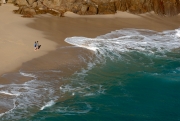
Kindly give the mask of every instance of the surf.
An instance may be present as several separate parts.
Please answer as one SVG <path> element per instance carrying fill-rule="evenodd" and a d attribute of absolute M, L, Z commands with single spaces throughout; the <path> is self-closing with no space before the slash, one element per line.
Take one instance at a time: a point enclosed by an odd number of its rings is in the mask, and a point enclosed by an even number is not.
<path fill-rule="evenodd" d="M 121 99 L 125 99 L 128 103 L 128 100 L 132 100 L 134 95 L 131 89 L 134 83 L 140 87 L 139 81 L 146 84 L 141 77 L 147 78 L 149 86 L 151 84 L 148 79 L 154 79 L 165 80 L 170 83 L 170 80 L 178 81 L 180 71 L 179 70 L 179 65 L 178 61 L 180 60 L 178 55 L 180 46 L 180 29 L 160 32 L 149 30 L 128 28 L 130 29 L 124 29 L 113 31 L 104 35 L 101 35 L 95 38 L 79 37 L 69 37 L 65 39 L 66 42 L 75 45 L 71 47 L 82 47 L 91 51 L 95 54 L 87 59 L 80 55 L 78 57 L 82 62 L 86 63 L 86 67 L 81 68 L 81 70 L 76 72 L 69 77 L 62 77 L 58 74 L 63 71 L 56 69 L 27 72 L 22 70 L 18 73 L 13 75 L 17 76 L 30 77 L 30 80 L 22 84 L 16 84 L 0 85 L 0 94 L 12 96 L 14 101 L 11 110 L 1 115 L 1 120 L 17 119 L 21 119 L 21 116 L 24 116 L 24 112 L 26 112 L 26 117 L 31 117 L 35 118 L 41 116 L 44 118 L 51 115 L 44 115 L 44 113 L 51 113 L 53 112 L 59 116 L 62 115 L 69 115 L 90 114 L 94 111 L 100 110 L 100 112 L 106 111 L 105 105 L 109 104 L 118 106 L 122 104 Z M 11 74 L 6 74 L 2 76 L 11 77 Z M 121 104 L 115 101 L 116 97 Z M 154 83 L 161 83 L 156 80 Z M 137 83 L 133 82 L 133 78 Z M 128 83 L 130 83 L 130 87 L 128 87 Z M 117 114 L 121 116 L 121 113 Z M 171 78 L 172 75 L 174 79 Z M 107 99 L 109 103 L 106 102 Z M 115 110 L 113 107 L 109 106 Z"/>

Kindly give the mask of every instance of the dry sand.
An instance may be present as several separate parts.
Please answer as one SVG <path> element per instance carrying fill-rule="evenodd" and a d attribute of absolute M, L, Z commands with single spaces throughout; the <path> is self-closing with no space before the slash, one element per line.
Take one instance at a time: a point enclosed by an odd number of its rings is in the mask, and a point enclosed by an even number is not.
<path fill-rule="evenodd" d="M 112 31 L 117 30 L 124 28 L 150 29 L 157 31 L 170 30 L 174 29 L 179 28 L 180 22 L 180 16 L 168 17 L 163 17 L 150 13 L 138 15 L 134 15 L 126 12 L 117 12 L 117 14 L 111 15 L 97 15 L 81 16 L 74 14 L 70 12 L 65 13 L 65 17 L 56 17 L 49 14 L 43 15 L 39 15 L 34 18 L 23 18 L 13 13 L 12 10 L 17 9 L 17 8 L 10 4 L 7 4 L 0 6 L 0 43 L 0 55 L 1 59 L 0 64 L 0 74 L 12 71 L 22 66 L 21 68 L 27 68 L 24 70 L 28 70 L 47 69 L 54 68 L 58 65 L 63 65 L 61 66 L 65 69 L 69 63 L 69 65 L 74 65 L 78 63 L 76 58 L 78 53 L 83 52 L 89 52 L 84 49 L 72 49 L 65 48 L 60 51 L 57 49 L 67 46 L 72 46 L 64 42 L 64 38 L 75 36 L 82 36 L 94 38 L 94 37 L 108 33 Z M 42 47 L 39 51 L 33 52 L 34 41 L 39 41 Z M 57 60 L 58 60 L 56 64 L 51 60 Z M 66 69 L 67 72 L 71 70 Z M 26 62 L 26 64 L 22 63 Z M 0 84 L 2 83 L 0 80 Z"/>
<path fill-rule="evenodd" d="M 28 27 L 25 25 L 27 24 L 34 21 L 35 18 L 25 18 L 19 17 L 22 15 L 13 14 L 13 10 L 18 8 L 16 7 L 11 4 L 3 4 L 0 8 L 0 59 L 0 75 L 4 73 L 9 72 L 15 69 L 20 66 L 21 66 L 22 63 L 32 59 L 43 55 L 50 51 L 54 50 L 57 45 L 55 42 L 46 39 L 42 33 L 41 31 L 35 30 Z M 39 51 L 34 52 L 34 43 L 35 41 L 39 41 L 44 47 Z"/>

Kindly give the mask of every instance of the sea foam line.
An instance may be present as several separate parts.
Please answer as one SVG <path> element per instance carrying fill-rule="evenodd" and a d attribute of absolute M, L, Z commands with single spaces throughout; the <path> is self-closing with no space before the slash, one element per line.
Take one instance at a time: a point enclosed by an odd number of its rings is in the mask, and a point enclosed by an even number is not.
<path fill-rule="evenodd" d="M 18 96 L 21 94 L 15 94 L 4 91 L 0 91 L 1 95 L 2 94 L 10 95 L 15 96 L 13 95 Z"/>
<path fill-rule="evenodd" d="M 176 36 L 179 37 L 180 37 L 180 29 L 176 29 L 176 33 L 177 31 Z"/>
<path fill-rule="evenodd" d="M 50 101 L 43 106 L 42 106 L 40 110 L 44 110 L 45 108 L 50 107 L 56 103 L 52 100 Z"/>
<path fill-rule="evenodd" d="M 36 76 L 32 74 L 28 73 L 20 72 L 21 75 L 27 77 L 34 77 L 35 79 Z"/>
<path fill-rule="evenodd" d="M 82 45 L 75 43 L 77 40 L 81 40 L 81 41 L 89 39 L 90 40 L 92 40 L 92 38 L 80 37 L 69 37 L 71 38 L 66 38 L 65 41 L 66 42 L 73 45 L 80 47 L 86 48 L 90 50 L 95 51 L 99 48 L 95 47 L 91 47 L 87 45 L 84 43 L 84 46 L 82 43 Z"/>
<path fill-rule="evenodd" d="M 0 114 L 0 118 L 1 117 L 6 114 L 12 112 L 16 107 L 16 103 L 15 105 L 16 100 L 13 100 L 14 107 L 8 111 L 5 112 Z"/>
<path fill-rule="evenodd" d="M 103 55 L 108 54 L 105 52 L 112 52 L 114 53 L 125 52 L 133 50 L 150 52 L 155 51 L 155 52 L 159 52 L 170 51 L 177 48 L 180 48 L 180 40 L 178 39 L 180 36 L 180 31 L 179 29 L 175 30 L 159 32 L 151 31 L 147 30 L 135 29 L 124 29 L 120 30 L 117 30 L 112 32 L 105 35 L 98 36 L 97 38 L 76 37 L 70 37 L 65 39 L 65 43 L 66 42 L 73 45 L 89 49 L 90 50 L 97 51 L 97 50 Z"/>

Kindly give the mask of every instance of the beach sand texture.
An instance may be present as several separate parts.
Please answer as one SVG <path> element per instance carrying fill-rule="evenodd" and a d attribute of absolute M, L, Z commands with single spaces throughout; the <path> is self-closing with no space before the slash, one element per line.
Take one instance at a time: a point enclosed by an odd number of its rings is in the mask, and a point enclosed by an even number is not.
<path fill-rule="evenodd" d="M 72 46 L 64 42 L 64 38 L 75 36 L 83 36 L 93 38 L 97 36 L 105 34 L 115 30 L 125 28 L 148 29 L 157 31 L 170 30 L 175 29 L 179 27 L 180 16 L 168 17 L 159 16 L 152 13 L 143 14 L 139 15 L 135 15 L 125 12 L 118 12 L 113 15 L 95 15 L 87 16 L 89 15 L 82 16 L 74 14 L 70 12 L 66 12 L 64 17 L 56 17 L 49 14 L 43 15 L 39 15 L 33 18 L 24 18 L 19 15 L 13 13 L 12 11 L 18 8 L 10 4 L 3 4 L 0 8 L 0 45 L 0 59 L 1 57 L 0 66 L 0 75 L 10 71 L 17 70 L 24 63 L 28 61 L 28 65 L 30 70 L 54 68 L 56 67 L 56 64 L 48 63 L 48 61 L 54 60 L 58 55 L 59 59 L 58 64 L 63 64 L 65 68 L 66 63 L 73 64 L 78 63 L 72 60 L 74 54 L 78 54 L 79 50 L 75 51 L 72 49 L 65 49 L 61 52 L 57 52 L 59 47 Z M 34 51 L 34 41 L 39 41 L 42 47 L 39 51 Z M 64 54 L 69 50 L 69 54 Z M 1 80 L 0 83 L 4 83 Z M 84 49 L 81 50 L 85 51 Z"/>
<path fill-rule="evenodd" d="M 20 15 L 13 14 L 13 10 L 18 8 L 10 4 L 3 4 L 0 8 L 0 34 L 0 54 L 1 58 L 0 71 L 0 75 L 4 73 L 9 72 L 15 69 L 20 66 L 21 66 L 22 63 L 45 54 L 49 51 L 55 50 L 55 48 L 57 45 L 55 42 L 45 39 L 43 34 L 40 31 L 32 29 L 26 26 L 26 24 L 27 24 L 34 21 L 34 18 L 30 19 L 20 17 Z M 40 49 L 43 51 L 34 52 L 34 41 L 39 41 L 44 47 Z"/>
<path fill-rule="evenodd" d="M 34 81 L 36 82 L 40 80 L 42 75 L 45 83 L 45 81 L 49 82 L 46 73 L 50 74 L 51 81 L 56 79 L 60 82 L 54 86 L 57 90 L 65 82 L 61 81 L 61 78 L 72 75 L 76 71 L 88 65 L 79 59 L 79 55 L 85 59 L 92 55 L 93 57 L 93 51 L 90 51 L 84 48 L 75 47 L 69 44 L 64 41 L 67 37 L 80 36 L 92 38 L 109 33 L 112 31 L 119 30 L 124 28 L 147 29 L 158 31 L 173 30 L 179 28 L 180 22 L 180 16 L 168 17 L 159 16 L 153 13 L 150 13 L 138 15 L 134 15 L 127 12 L 117 12 L 116 14 L 108 15 L 89 15 L 82 16 L 69 12 L 65 12 L 65 17 L 61 17 L 53 16 L 49 14 L 42 15 L 38 15 L 33 18 L 25 18 L 21 17 L 21 15 L 13 13 L 13 10 L 18 9 L 18 8 L 11 4 L 2 4 L 0 7 L 0 74 L 1 76 L 0 81 L 0 85 L 5 85 L 8 83 L 14 84 L 19 83 L 23 83 L 29 80 L 34 75 L 26 76 L 25 74 L 30 74 L 28 72 L 36 72 L 44 70 L 53 70 L 63 73 L 57 73 L 57 75 L 51 72 L 44 72 Z M 11 91 L 5 93 L 0 89 L 2 97 L 9 100 L 14 99 L 14 95 L 10 93 Z M 4 107 L 0 107 L 0 114 L 8 111 L 13 108 L 13 104 L 14 103 L 6 103 L 8 104 L 12 104 L 9 108 L 6 104 Z M 43 46 L 38 51 L 34 51 L 34 42 L 39 40 L 39 44 Z M 23 88 L 20 88 L 19 92 L 24 92 Z M 34 93 L 29 97 L 34 96 Z M 39 84 L 38 86 L 35 90 L 39 88 Z M 11 86 L 7 89 L 11 89 Z M 46 92 L 42 92 L 41 95 Z M 34 100 L 32 97 L 32 103 Z M 38 100 L 44 101 L 43 99 Z M 62 100 L 66 99 L 60 98 Z M 28 90 L 27 92 L 32 91 Z M 24 74 L 25 76 L 21 76 Z M 2 89 L 6 89 L 6 87 Z"/>

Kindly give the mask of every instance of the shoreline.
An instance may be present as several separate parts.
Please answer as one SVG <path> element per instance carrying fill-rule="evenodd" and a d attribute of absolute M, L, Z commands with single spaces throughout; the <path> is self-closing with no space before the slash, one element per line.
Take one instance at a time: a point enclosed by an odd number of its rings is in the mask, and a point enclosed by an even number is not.
<path fill-rule="evenodd" d="M 104 15 L 83 15 L 83 16 L 68 12 L 65 13 L 65 17 L 59 17 L 53 16 L 49 14 L 43 15 L 39 15 L 33 18 L 25 18 L 19 17 L 22 15 L 17 15 L 12 12 L 16 7 L 11 4 L 1 5 L 0 10 L 4 7 L 7 11 L 0 15 L 6 15 L 4 20 L 0 21 L 5 29 L 5 31 L 1 29 L 1 33 L 4 32 L 4 33 L 0 40 L 1 44 L 1 52 L 0 54 L 3 59 L 0 72 L 1 76 L 6 73 L 16 72 L 20 70 L 25 63 L 32 63 L 31 66 L 32 67 L 40 62 L 48 59 L 52 60 L 56 56 L 51 57 L 60 47 L 73 46 L 63 41 L 65 38 L 75 36 L 82 36 L 92 38 L 109 33 L 112 31 L 119 30 L 124 28 L 147 29 L 157 31 L 171 30 L 179 28 L 180 15 L 171 17 L 165 17 L 159 16 L 151 12 L 151 13 L 136 15 L 125 12 L 119 12 L 119 10 L 116 14 Z M 34 40 L 38 40 L 42 46 L 42 47 L 38 52 L 34 52 L 33 48 Z M 73 52 L 70 52 L 72 57 L 66 57 L 62 52 L 59 56 L 67 59 L 62 61 L 63 65 L 67 61 L 68 61 L 70 64 L 73 56 Z M 35 70 L 44 69 L 48 69 L 52 67 L 46 66 L 46 62 L 39 67 L 33 69 Z M 6 80 L 1 80 L 0 83 L 4 85 Z M 13 22 L 9 20 L 12 16 L 15 18 Z M 5 21 L 8 23 L 2 23 Z M 6 51 L 8 47 L 8 53 Z M 54 64 L 53 68 L 56 68 Z M 9 26 L 4 26 L 7 24 Z M 78 48 L 84 50 L 86 49 Z M 38 61 L 35 63 L 33 62 Z M 10 52 L 13 51 L 13 53 Z"/>
<path fill-rule="evenodd" d="M 0 38 L 0 49 L 1 63 L 0 74 L 1 76 L 0 81 L 0 85 L 10 84 L 14 84 L 24 83 L 32 78 L 29 77 L 24 77 L 16 78 L 19 80 L 14 80 L 13 77 L 14 76 L 6 78 L 2 77 L 4 74 L 8 74 L 24 72 L 33 72 L 45 70 L 57 70 L 63 71 L 59 74 L 63 77 L 69 76 L 80 69 L 87 66 L 85 62 L 80 61 L 78 55 L 83 55 L 84 59 L 88 59 L 88 57 L 93 55 L 93 52 L 89 50 L 71 45 L 65 42 L 65 38 L 75 36 L 82 36 L 92 38 L 109 33 L 112 31 L 119 30 L 124 28 L 147 29 L 162 32 L 160 31 L 178 29 L 179 27 L 180 15 L 172 17 L 164 17 L 153 14 L 155 13 L 150 13 L 138 15 L 131 14 L 126 12 L 117 12 L 117 14 L 112 15 L 88 15 L 82 16 L 69 12 L 65 13 L 65 17 L 59 17 L 53 16 L 49 14 L 43 15 L 39 15 L 33 18 L 23 18 L 16 14 L 12 12 L 16 7 L 11 4 L 1 5 L 0 10 L 7 10 L 0 14 L 0 18 L 5 18 L 0 20 L 1 27 L 0 31 L 2 34 Z M 34 41 L 39 41 L 39 44 L 42 45 L 41 49 L 34 53 Z M 6 109 L 3 109 L 0 113 L 6 112 Z M 6 96 L 10 96 L 6 94 L 0 93 L 1 95 Z"/>

